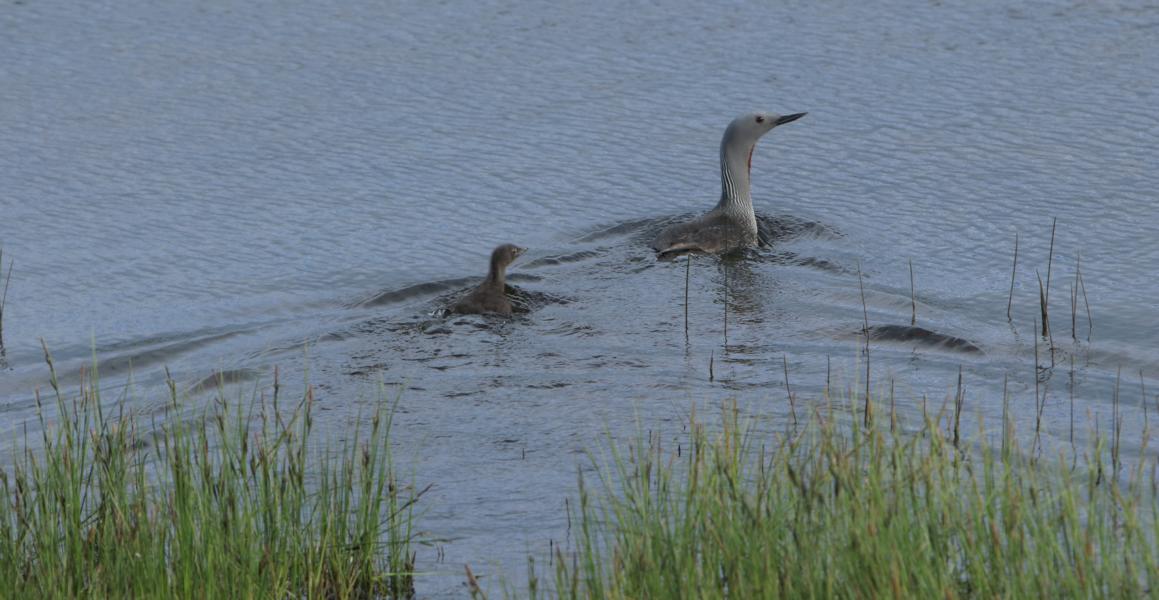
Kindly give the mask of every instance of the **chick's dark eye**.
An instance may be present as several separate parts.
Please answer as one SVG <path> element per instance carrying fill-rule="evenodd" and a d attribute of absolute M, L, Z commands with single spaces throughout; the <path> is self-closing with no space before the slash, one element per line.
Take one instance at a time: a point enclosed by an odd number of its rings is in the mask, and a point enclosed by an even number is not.
<path fill-rule="evenodd" d="M 763 123 L 765 119 L 763 116 L 757 116 L 755 120 L 756 120 L 757 123 Z"/>

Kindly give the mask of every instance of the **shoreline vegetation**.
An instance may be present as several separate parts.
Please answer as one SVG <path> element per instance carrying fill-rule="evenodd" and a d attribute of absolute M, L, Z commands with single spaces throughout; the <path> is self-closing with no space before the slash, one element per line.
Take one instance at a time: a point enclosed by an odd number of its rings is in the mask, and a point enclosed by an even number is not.
<path fill-rule="evenodd" d="M 11 598 L 206 597 L 237 598 L 398 598 L 413 595 L 414 552 L 413 507 L 425 491 L 397 482 L 390 455 L 391 406 L 385 401 L 353 427 L 347 441 L 336 448 L 321 446 L 312 434 L 313 390 L 286 406 L 276 374 L 271 395 L 244 400 L 227 398 L 223 385 L 205 407 L 187 407 L 173 380 L 168 379 L 168 414 L 178 416 L 148 423 L 119 403 L 102 402 L 97 366 L 82 373 L 76 394 L 68 395 L 60 388 L 50 354 L 46 351 L 52 397 L 43 400 L 37 392 L 40 440 L 18 439 L 0 475 L 0 588 Z"/>
<path fill-rule="evenodd" d="M 714 433 L 692 417 L 685 444 L 664 448 L 657 436 L 640 436 L 625 448 L 612 444 L 603 460 L 593 459 L 598 484 L 595 489 L 579 474 L 578 531 L 572 552 L 557 550 L 545 577 L 554 589 L 547 597 L 588 598 L 702 598 L 815 597 L 918 598 L 1147 597 L 1159 587 L 1159 508 L 1156 466 L 1142 459 L 1122 473 L 1108 441 L 1097 434 L 1077 465 L 1065 452 L 1056 459 L 1037 459 L 1022 451 L 1011 428 L 1006 426 L 1001 449 L 989 446 L 982 431 L 977 444 L 953 443 L 952 411 L 925 417 L 917 431 L 903 432 L 893 421 L 863 425 L 856 397 L 843 409 L 815 410 L 808 421 L 779 435 L 755 432 L 753 420 L 726 406 Z M 545 587 L 531 563 L 529 597 Z"/>
<path fill-rule="evenodd" d="M 1117 454 L 1117 441 L 1098 434 L 1080 457 L 1064 453 L 1055 460 L 1021 450 L 1011 425 L 1004 423 L 1000 448 L 980 429 L 974 441 L 958 438 L 958 405 L 924 417 L 921 423 L 899 423 L 890 406 L 854 395 L 797 405 L 808 412 L 780 433 L 758 430 L 762 418 L 726 405 L 718 419 L 698 420 L 694 411 L 679 443 L 644 434 L 625 446 L 612 440 L 592 451 L 596 487 L 580 473 L 577 500 L 567 506 L 572 541 L 544 556 L 530 556 L 526 587 L 484 590 L 467 565 L 463 585 L 472 597 L 662 598 L 835 597 L 1143 597 L 1159 586 L 1159 483 L 1154 465 L 1142 458 L 1127 466 Z M 398 482 L 391 457 L 391 405 L 382 389 L 374 412 L 354 424 L 348 440 L 335 448 L 320 445 L 312 434 L 312 390 L 287 403 L 276 370 L 272 386 L 233 400 L 221 384 L 211 401 L 194 407 L 168 378 L 168 416 L 147 421 L 118 402 L 102 401 L 96 360 L 71 394 L 62 390 L 46 349 L 51 389 L 38 403 L 40 438 L 17 440 L 0 474 L 0 584 L 16 598 L 99 597 L 409 598 L 415 595 L 416 507 L 428 489 Z M 1145 458 L 1149 435 L 1144 431 L 1141 454 Z"/>

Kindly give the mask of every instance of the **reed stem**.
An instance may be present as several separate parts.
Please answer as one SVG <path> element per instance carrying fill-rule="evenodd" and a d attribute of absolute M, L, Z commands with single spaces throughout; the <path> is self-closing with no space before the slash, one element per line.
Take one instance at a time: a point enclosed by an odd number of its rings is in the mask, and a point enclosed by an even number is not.
<path fill-rule="evenodd" d="M 4 351 L 4 337 L 3 333 L 4 317 L 4 311 L 6 304 L 6 300 L 14 264 L 14 259 L 10 259 L 6 275 L 4 275 L 4 283 L 2 291 L 0 294 L 0 356 Z M 3 274 L 3 248 L 0 246 L 0 274 Z"/>
<path fill-rule="evenodd" d="M 864 417 L 863 424 L 866 428 L 871 424 L 872 418 L 870 400 L 870 353 L 869 349 L 870 345 L 870 333 L 868 325 L 867 306 L 865 298 L 863 281 L 860 260 L 857 265 L 860 296 L 863 309 L 863 333 L 865 337 L 865 356 L 866 368 L 864 402 Z"/>
<path fill-rule="evenodd" d="M 916 326 L 916 299 L 912 258 L 908 260 L 911 289 L 911 326 Z"/>
<path fill-rule="evenodd" d="M 795 408 L 795 400 L 790 386 L 789 373 L 787 362 L 787 355 L 783 354 L 783 362 L 785 381 L 785 385 L 792 416 L 794 427 L 796 427 L 798 422 L 797 415 Z"/>
<path fill-rule="evenodd" d="M 1012 304 L 1016 271 L 1019 246 L 1019 239 L 1017 231 L 1016 234 L 1014 249 L 1014 254 L 1008 303 L 1007 315 L 1008 321 L 1012 321 Z"/>

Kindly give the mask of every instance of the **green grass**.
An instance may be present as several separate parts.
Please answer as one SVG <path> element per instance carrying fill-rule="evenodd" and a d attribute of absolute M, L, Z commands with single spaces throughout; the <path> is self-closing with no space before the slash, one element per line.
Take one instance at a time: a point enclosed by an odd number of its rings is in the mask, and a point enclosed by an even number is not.
<path fill-rule="evenodd" d="M 1076 469 L 1068 458 L 1034 462 L 1024 457 L 1008 434 L 1005 453 L 987 446 L 956 449 L 938 424 L 928 419 L 917 432 L 893 433 L 888 426 L 862 427 L 860 414 L 815 414 L 800 430 L 779 435 L 757 434 L 734 408 L 726 411 L 716 434 L 694 421 L 686 442 L 662 449 L 656 439 L 639 439 L 624 452 L 613 444 L 608 459 L 596 463 L 600 488 L 593 493 L 582 476 L 573 552 L 557 552 L 554 558 L 554 596 L 572 598 L 1011 598 L 1142 597 L 1159 592 L 1159 510 L 1154 473 L 1148 476 L 1143 465 L 1115 480 L 1104 466 L 1104 442 L 1097 440 Z M 534 598 L 544 586 L 532 571 L 529 592 Z"/>
<path fill-rule="evenodd" d="M 349 441 L 335 449 L 312 444 L 311 390 L 289 408 L 280 407 L 276 379 L 271 399 L 227 400 L 224 391 L 194 418 L 157 423 L 148 434 L 134 415 L 103 409 L 95 367 L 72 398 L 62 392 L 52 372 L 53 406 L 41 407 L 42 448 L 22 440 L 0 475 L 0 589 L 5 597 L 47 598 L 104 597 L 289 598 L 405 597 L 413 593 L 412 508 L 420 493 L 395 481 L 389 448 L 390 410 L 384 402 L 349 434 Z M 173 381 L 169 384 L 170 413 L 181 414 L 182 400 Z"/>
<path fill-rule="evenodd" d="M 1143 460 L 1117 474 L 1118 462 L 1099 435 L 1081 459 L 1033 460 L 1022 453 L 1010 431 L 999 449 L 985 443 L 955 447 L 951 424 L 930 418 L 908 432 L 884 422 L 864 424 L 855 398 L 847 411 L 816 411 L 799 426 L 780 434 L 760 432 L 732 406 L 711 429 L 692 417 L 686 438 L 674 447 L 647 436 L 626 447 L 609 444 L 605 461 L 596 461 L 596 489 L 581 477 L 571 548 L 552 557 L 548 582 L 532 579 L 517 595 L 580 598 L 903 598 L 1145 597 L 1159 584 L 1159 507 L 1154 466 Z M 390 410 L 386 401 L 357 423 L 345 443 L 334 449 L 313 443 L 310 388 L 289 407 L 279 406 L 281 387 L 275 378 L 271 396 L 229 401 L 223 388 L 202 409 L 192 409 L 169 381 L 169 417 L 158 423 L 105 407 L 95 367 L 71 396 L 62 391 L 53 372 L 51 402 L 40 410 L 40 437 L 18 441 L 0 474 L 0 589 L 5 597 L 396 598 L 414 594 L 414 507 L 422 492 L 396 482 L 390 454 Z M 482 597 L 478 582 L 468 574 L 465 593 Z"/>

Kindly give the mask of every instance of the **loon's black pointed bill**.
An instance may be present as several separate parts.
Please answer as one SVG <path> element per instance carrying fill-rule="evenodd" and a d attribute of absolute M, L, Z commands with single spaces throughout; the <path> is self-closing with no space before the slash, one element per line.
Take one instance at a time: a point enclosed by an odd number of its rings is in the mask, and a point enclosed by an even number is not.
<path fill-rule="evenodd" d="M 777 126 L 792 122 L 808 114 L 807 112 L 798 113 L 782 116 L 777 119 L 775 123 Z"/>

